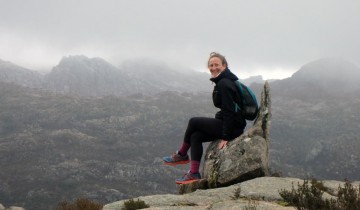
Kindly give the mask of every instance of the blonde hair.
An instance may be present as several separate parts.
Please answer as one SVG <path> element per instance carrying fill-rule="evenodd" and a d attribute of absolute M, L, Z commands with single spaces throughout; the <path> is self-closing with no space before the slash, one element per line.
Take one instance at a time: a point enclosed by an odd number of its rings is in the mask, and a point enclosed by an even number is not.
<path fill-rule="evenodd" d="M 228 64 L 226 59 L 225 56 L 221 55 L 221 54 L 216 52 L 212 52 L 211 51 L 210 56 L 208 60 L 208 64 L 209 66 L 209 62 L 211 58 L 216 57 L 220 59 L 222 63 L 223 64 L 227 65 L 225 66 L 228 67 Z"/>

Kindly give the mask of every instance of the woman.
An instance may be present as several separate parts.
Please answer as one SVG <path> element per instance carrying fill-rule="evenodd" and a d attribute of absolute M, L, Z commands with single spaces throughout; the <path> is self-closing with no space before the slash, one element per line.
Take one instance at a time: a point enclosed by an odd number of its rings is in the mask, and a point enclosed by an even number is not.
<path fill-rule="evenodd" d="M 234 104 L 236 97 L 239 97 L 237 93 L 237 88 L 234 81 L 238 80 L 237 76 L 232 73 L 228 68 L 228 64 L 224 56 L 218 53 L 212 52 L 208 60 L 208 68 L 211 74 L 211 81 L 215 83 L 215 85 L 212 96 L 215 107 L 220 108 L 220 111 L 216 113 L 215 118 L 197 117 L 191 118 L 188 123 L 183 142 L 179 150 L 172 155 L 163 158 L 165 164 L 170 165 L 186 164 L 190 162 L 187 152 L 191 147 L 191 166 L 189 171 L 181 178 L 176 180 L 176 184 L 186 184 L 202 178 L 199 172 L 200 163 L 203 152 L 203 148 L 202 143 L 221 139 L 221 140 L 218 146 L 221 150 L 228 142 L 242 134 L 246 125 L 246 121 L 239 113 L 235 113 Z"/>

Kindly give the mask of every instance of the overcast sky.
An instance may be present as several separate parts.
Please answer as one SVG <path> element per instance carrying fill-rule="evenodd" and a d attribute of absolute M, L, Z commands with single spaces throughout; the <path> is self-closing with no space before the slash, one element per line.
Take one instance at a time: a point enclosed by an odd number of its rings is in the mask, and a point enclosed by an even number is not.
<path fill-rule="evenodd" d="M 0 0 L 0 59 L 13 62 L 21 66 L 35 70 L 49 70 L 59 62 L 63 56 L 84 54 L 89 57 L 100 57 L 117 66 L 126 60 L 137 58 L 149 58 L 200 71 L 205 71 L 209 52 L 216 51 L 226 55 L 230 69 L 238 74 L 241 78 L 261 74 L 267 79 L 288 77 L 306 63 L 324 57 L 340 57 L 360 66 L 360 0 L 354 0 L 245 0 L 104 0 Z"/>

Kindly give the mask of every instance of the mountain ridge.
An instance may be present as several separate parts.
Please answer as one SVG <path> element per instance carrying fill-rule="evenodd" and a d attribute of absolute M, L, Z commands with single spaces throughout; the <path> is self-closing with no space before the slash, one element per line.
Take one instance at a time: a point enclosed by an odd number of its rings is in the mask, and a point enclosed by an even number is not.
<path fill-rule="evenodd" d="M 42 75 L 38 72 L 27 69 L 12 63 L 8 61 L 4 61 L 0 59 L 0 81 L 5 81 L 9 83 L 19 84 L 26 87 L 38 88 L 41 87 L 42 79 Z"/>
<path fill-rule="evenodd" d="M 120 67 L 116 67 L 110 63 L 101 58 L 89 58 L 83 55 L 75 55 L 73 56 L 64 56 L 60 61 L 58 65 L 54 66 L 52 70 L 44 75 L 37 74 L 38 79 L 37 83 L 33 83 L 26 85 L 26 87 L 35 88 L 40 88 L 61 93 L 72 94 L 88 97 L 100 97 L 109 95 L 124 96 L 141 93 L 147 95 L 153 95 L 162 91 L 195 92 L 211 92 L 212 88 L 212 84 L 209 79 L 210 74 L 188 70 L 170 66 L 164 63 L 147 60 L 130 60 L 123 63 Z M 7 71 L 8 73 L 24 75 L 14 82 L 22 86 L 26 79 L 26 75 L 33 71 L 20 67 L 22 70 Z M 247 79 L 240 80 L 246 84 L 263 81 L 261 76 L 254 76 Z M 0 76 L 0 81 L 9 82 L 6 78 Z M 6 71 L 0 65 L 0 72 Z"/>
<path fill-rule="evenodd" d="M 312 85 L 318 88 L 327 89 L 331 88 L 333 93 L 339 95 L 348 92 L 352 92 L 354 93 L 360 91 L 360 84 L 359 80 L 360 76 L 360 68 L 354 64 L 350 62 L 340 58 L 323 58 L 308 63 L 303 66 L 289 78 L 287 79 L 294 83 L 297 81 L 302 81 L 303 84 Z"/>
<path fill-rule="evenodd" d="M 11 82 L 32 88 L 41 88 L 59 92 L 75 94 L 82 96 L 99 96 L 114 95 L 123 96 L 140 93 L 148 94 L 152 94 L 166 90 L 184 92 L 191 92 L 198 91 L 211 92 L 211 83 L 209 83 L 209 74 L 192 71 L 185 71 L 169 66 L 164 63 L 145 60 L 130 60 L 117 67 L 99 57 L 89 58 L 83 55 L 75 55 L 71 56 L 65 56 L 60 60 L 59 64 L 53 67 L 52 71 L 43 75 L 33 70 L 27 69 L 7 61 L 0 60 L 0 81 Z M 320 89 L 333 88 L 333 91 L 339 95 L 351 91 L 356 94 L 360 88 L 360 83 L 356 81 L 360 76 L 360 68 L 353 64 L 341 58 L 323 58 L 309 62 L 304 65 L 290 77 L 281 80 L 269 81 L 276 86 L 276 82 L 285 83 L 291 89 L 301 88 L 305 85 Z M 246 79 L 241 79 L 242 82 L 248 85 L 255 83 L 263 83 L 264 81 L 261 76 L 252 76 Z M 334 84 L 330 87 L 328 84 Z"/>
<path fill-rule="evenodd" d="M 187 167 L 171 168 L 162 166 L 161 157 L 172 153 L 181 141 L 186 124 L 191 117 L 197 116 L 213 117 L 217 110 L 212 105 L 210 88 L 209 92 L 196 92 L 163 91 L 153 95 L 139 94 L 126 96 L 82 97 L 76 95 L 54 92 L 39 88 L 35 89 L 0 81 L 0 179 L 4 181 L 0 183 L 0 196 L 4 205 L 13 205 L 24 206 L 28 209 L 47 210 L 62 199 L 70 200 L 80 196 L 108 203 L 118 200 L 147 195 L 173 193 L 175 189 L 174 180 L 185 171 Z M 318 88 L 317 83 L 310 86 L 301 80 L 297 87 L 295 78 L 270 82 L 270 91 L 272 103 L 272 121 L 270 136 L 270 168 L 284 176 L 301 178 L 314 177 L 320 180 L 337 179 L 359 180 L 360 168 L 358 164 L 360 160 L 358 153 L 360 149 L 358 130 L 360 123 L 360 100 L 351 93 L 334 94 L 331 88 Z M 263 85 L 254 82 L 251 86 L 256 94 L 261 94 L 257 88 Z M 324 83 L 329 87 L 333 87 L 332 83 Z"/>

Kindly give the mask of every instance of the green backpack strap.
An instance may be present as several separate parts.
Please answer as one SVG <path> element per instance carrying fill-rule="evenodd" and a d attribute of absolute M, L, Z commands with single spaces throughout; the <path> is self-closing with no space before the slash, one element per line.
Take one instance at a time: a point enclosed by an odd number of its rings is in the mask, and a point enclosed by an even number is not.
<path fill-rule="evenodd" d="M 235 106 L 234 110 L 235 108 L 235 112 L 240 112 L 241 110 L 240 106 L 237 104 L 239 103 L 237 103 L 233 101 L 233 102 Z"/>

